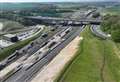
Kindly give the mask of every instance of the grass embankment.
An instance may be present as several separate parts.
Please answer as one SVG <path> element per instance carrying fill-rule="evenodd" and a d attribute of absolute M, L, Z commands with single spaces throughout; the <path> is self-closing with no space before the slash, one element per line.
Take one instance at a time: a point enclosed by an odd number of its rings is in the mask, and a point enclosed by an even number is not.
<path fill-rule="evenodd" d="M 117 53 L 118 49 L 115 44 L 115 43 L 110 40 L 102 40 L 93 36 L 88 28 L 86 28 L 84 32 L 80 33 L 82 34 L 80 35 L 84 37 L 84 39 L 82 43 L 79 48 L 81 50 L 76 53 L 78 55 L 74 60 L 68 67 L 68 68 L 64 70 L 64 74 L 63 72 L 61 75 L 56 82 L 120 82 L 120 64 L 120 59 L 118 57 L 119 53 Z"/>
<path fill-rule="evenodd" d="M 0 61 L 4 59 L 13 53 L 17 50 L 20 49 L 31 42 L 32 41 L 38 38 L 39 37 L 41 37 L 39 36 L 43 33 L 41 32 L 47 31 L 47 28 L 44 29 L 44 30 L 37 34 L 37 35 L 30 38 L 26 40 L 22 41 L 20 41 L 16 43 L 15 44 L 5 48 L 4 49 L 0 51 Z"/>

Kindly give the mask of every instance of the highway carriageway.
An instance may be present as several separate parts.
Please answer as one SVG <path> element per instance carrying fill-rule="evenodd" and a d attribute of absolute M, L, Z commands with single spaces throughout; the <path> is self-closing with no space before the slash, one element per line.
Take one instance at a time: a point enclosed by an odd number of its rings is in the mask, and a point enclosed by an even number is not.
<path fill-rule="evenodd" d="M 14 68 L 20 65 L 20 62 L 25 62 L 25 60 L 26 60 L 32 55 L 36 52 L 37 52 L 36 49 L 34 49 L 34 47 L 30 49 L 33 52 L 34 51 L 34 53 L 30 53 L 29 55 L 27 52 L 26 55 L 17 60 L 16 62 L 14 62 L 8 66 L 6 68 L 0 71 L 0 78 L 1 78 L 7 75 L 10 71 L 13 71 Z M 48 40 L 54 35 L 63 32 L 64 30 L 67 29 L 67 27 L 62 27 L 61 26 L 56 29 L 55 33 L 53 32 L 52 33 L 49 33 L 49 35 L 48 35 L 50 37 L 42 39 L 42 41 L 41 40 L 38 40 L 42 38 L 40 38 L 34 41 L 34 42 L 38 42 L 41 43 L 41 45 L 40 48 L 38 49 L 39 50 L 41 47 L 45 46 L 49 42 Z M 8 70 L 6 71 L 6 69 L 9 69 L 9 71 Z M 36 44 L 36 45 L 40 45 L 40 44 Z M 13 65 L 14 67 L 11 67 Z M 11 68 L 10 70 L 9 68 Z M 55 26 L 56 27 L 56 26 Z M 42 37 L 43 38 L 43 37 Z M 48 38 L 49 38 L 49 39 Z"/>
<path fill-rule="evenodd" d="M 18 70 L 12 75 L 4 81 L 7 82 L 30 82 L 30 81 L 34 76 L 37 72 L 50 62 L 61 50 L 62 49 L 77 36 L 79 35 L 82 30 L 83 30 L 84 26 L 76 28 L 72 28 L 69 32 L 67 30 L 65 34 L 65 31 L 52 37 L 49 41 L 52 42 L 50 41 L 56 42 L 56 44 L 50 47 L 50 44 L 49 44 L 40 49 L 39 53 L 38 51 L 37 53 L 39 54 L 34 54 L 35 56 L 32 55 L 31 58 L 37 56 L 35 57 L 40 56 L 40 58 L 39 58 L 35 61 L 30 59 L 30 61 L 28 58 L 27 62 L 28 63 L 26 63 Z M 41 55 L 41 54 L 45 54 L 44 55 L 42 58 Z M 45 51 L 48 51 L 46 52 L 45 53 L 43 49 L 45 49 Z M 43 53 L 42 51 L 41 53 L 41 50 L 42 48 Z M 69 28 L 71 28 L 70 26 Z"/>
<path fill-rule="evenodd" d="M 111 37 L 111 35 L 109 34 L 104 33 L 100 28 L 100 25 L 91 25 L 90 30 L 91 28 L 92 33 L 99 37 L 103 39 L 106 39 Z"/>
<path fill-rule="evenodd" d="M 60 33 L 64 31 L 64 30 L 68 28 L 64 28 L 61 32 L 60 30 Z M 5 75 L 1 74 L 1 78 Z M 58 31 L 57 35 L 59 33 Z M 52 39 L 53 39 L 53 38 L 52 37 Z M 48 40 L 48 42 L 49 42 L 49 41 Z M 29 59 L 29 58 L 28 57 L 28 59 Z M 27 60 L 27 59 L 26 58 L 26 60 Z M 25 62 L 25 61 L 24 60 L 24 62 Z M 15 64 L 16 64 L 16 63 L 15 62 Z M 19 66 L 19 63 L 18 64 Z M 1 73 L 2 73 L 2 72 L 1 71 Z"/>
<path fill-rule="evenodd" d="M 28 59 L 26 58 L 33 54 L 43 46 L 45 42 L 49 39 L 55 34 L 62 30 L 63 27 L 59 26 L 52 26 L 52 28 L 56 28 L 54 31 L 48 32 L 46 37 L 44 37 L 40 36 L 40 37 L 29 44 L 22 48 L 23 49 L 18 50 L 8 57 L 2 61 L 0 63 L 0 70 L 4 69 L 4 68 L 14 62 L 18 59 L 22 57 L 25 59 Z"/>

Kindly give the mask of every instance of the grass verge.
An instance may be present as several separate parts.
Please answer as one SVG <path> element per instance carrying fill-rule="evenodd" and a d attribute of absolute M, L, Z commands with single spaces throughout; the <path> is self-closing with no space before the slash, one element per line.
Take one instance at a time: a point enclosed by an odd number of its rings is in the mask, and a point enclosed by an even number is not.
<path fill-rule="evenodd" d="M 83 42 L 80 45 L 79 50 L 76 54 L 76 56 L 65 68 L 61 73 L 57 79 L 56 78 L 55 82 L 120 82 L 120 74 L 119 72 L 120 68 L 119 63 L 120 65 L 120 59 L 118 57 L 119 53 L 118 55 L 116 54 L 117 52 L 115 47 L 117 46 L 113 43 L 115 42 L 111 42 L 111 40 L 102 40 L 92 35 L 89 29 L 90 28 L 86 28 L 81 34 L 84 38 Z"/>

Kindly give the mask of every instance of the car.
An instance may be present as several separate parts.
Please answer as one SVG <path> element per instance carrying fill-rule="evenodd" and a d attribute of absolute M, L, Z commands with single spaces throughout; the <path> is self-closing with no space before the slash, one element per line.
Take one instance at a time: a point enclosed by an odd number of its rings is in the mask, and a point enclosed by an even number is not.
<path fill-rule="evenodd" d="M 2 70 L 6 65 L 7 64 L 0 64 L 0 70 Z"/>
<path fill-rule="evenodd" d="M 26 71 L 32 67 L 33 65 L 37 63 L 37 62 L 33 63 L 32 63 L 28 65 L 25 69 L 25 71 Z"/>
<path fill-rule="evenodd" d="M 40 57 L 36 57 L 35 60 L 37 61 L 39 58 Z"/>
<path fill-rule="evenodd" d="M 49 35 L 46 33 L 44 33 L 44 35 L 43 33 L 41 37 L 45 38 Z"/>
<path fill-rule="evenodd" d="M 16 58 L 19 54 L 19 52 L 17 50 L 15 53 L 7 58 L 7 63 L 11 62 L 12 60 L 16 59 Z"/>
<path fill-rule="evenodd" d="M 33 42 L 32 42 L 29 44 L 33 47 L 35 43 Z"/>
<path fill-rule="evenodd" d="M 57 28 L 53 28 L 49 31 L 55 31 L 56 29 Z"/>
<path fill-rule="evenodd" d="M 27 48 L 28 50 L 32 48 L 32 46 L 28 46 Z"/>
<path fill-rule="evenodd" d="M 46 46 L 49 42 L 48 40 L 47 42 L 43 43 L 41 47 L 42 47 Z"/>
<path fill-rule="evenodd" d="M 47 47 L 50 48 L 56 44 L 56 42 L 53 42 Z"/>
<path fill-rule="evenodd" d="M 15 69 L 14 67 L 14 71 L 13 74 L 21 69 L 22 69 L 23 65 L 24 64 L 22 64 L 18 65 Z"/>

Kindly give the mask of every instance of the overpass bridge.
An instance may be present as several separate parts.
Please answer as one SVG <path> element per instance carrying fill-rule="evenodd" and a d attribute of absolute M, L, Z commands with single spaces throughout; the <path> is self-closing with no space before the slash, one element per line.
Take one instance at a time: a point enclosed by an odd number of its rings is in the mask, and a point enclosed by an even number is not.
<path fill-rule="evenodd" d="M 89 18 L 82 18 L 79 20 L 72 19 L 66 18 L 61 18 L 49 17 L 35 16 L 27 16 L 29 17 L 25 17 L 25 19 L 30 20 L 36 23 L 42 23 L 46 24 L 44 23 L 48 24 L 52 24 L 52 25 L 56 24 L 69 25 L 84 25 L 91 24 L 98 25 L 103 21 L 101 19 Z"/>

